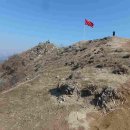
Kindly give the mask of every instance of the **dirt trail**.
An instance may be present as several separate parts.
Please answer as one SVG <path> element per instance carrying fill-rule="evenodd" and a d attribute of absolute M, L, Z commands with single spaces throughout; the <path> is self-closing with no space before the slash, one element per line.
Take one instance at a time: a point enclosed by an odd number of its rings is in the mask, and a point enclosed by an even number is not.
<path fill-rule="evenodd" d="M 13 87 L 13 88 L 3 91 L 1 94 L 5 94 L 9 92 L 19 88 L 19 87 L 32 81 L 39 77 L 41 75 L 37 75 L 37 76 L 29 80 L 19 83 L 18 83 L 14 86 Z"/>

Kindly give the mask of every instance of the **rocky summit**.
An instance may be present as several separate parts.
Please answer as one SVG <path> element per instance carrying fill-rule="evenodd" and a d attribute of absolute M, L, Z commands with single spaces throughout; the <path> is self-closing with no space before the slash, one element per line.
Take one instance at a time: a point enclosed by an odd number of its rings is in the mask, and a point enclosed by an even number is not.
<path fill-rule="evenodd" d="M 0 64 L 0 129 L 3 130 L 129 130 L 130 126 L 130 55 L 130 39 L 115 37 L 104 37 L 106 38 L 78 42 L 68 47 L 57 47 L 52 43 L 48 41 L 44 43 L 40 43 L 35 47 L 20 54 L 14 55 L 4 62 Z"/>

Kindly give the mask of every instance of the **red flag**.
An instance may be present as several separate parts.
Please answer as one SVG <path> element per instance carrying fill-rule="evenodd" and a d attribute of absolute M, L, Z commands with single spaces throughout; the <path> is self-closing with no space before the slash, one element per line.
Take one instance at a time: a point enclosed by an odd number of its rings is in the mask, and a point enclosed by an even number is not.
<path fill-rule="evenodd" d="M 87 25 L 93 28 L 94 26 L 94 24 L 90 21 L 86 19 L 85 20 L 85 25 Z"/>

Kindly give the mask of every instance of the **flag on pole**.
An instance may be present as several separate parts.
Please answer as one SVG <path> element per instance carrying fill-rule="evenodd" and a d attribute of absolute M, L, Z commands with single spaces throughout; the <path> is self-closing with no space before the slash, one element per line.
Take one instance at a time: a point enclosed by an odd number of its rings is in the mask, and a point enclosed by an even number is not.
<path fill-rule="evenodd" d="M 93 28 L 94 27 L 94 23 L 86 19 L 85 20 L 85 25 L 87 25 Z"/>

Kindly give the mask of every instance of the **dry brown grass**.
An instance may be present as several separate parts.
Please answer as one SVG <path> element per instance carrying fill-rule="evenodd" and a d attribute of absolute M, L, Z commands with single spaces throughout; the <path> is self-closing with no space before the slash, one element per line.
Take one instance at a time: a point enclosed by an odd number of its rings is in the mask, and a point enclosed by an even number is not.
<path fill-rule="evenodd" d="M 26 59 L 26 63 L 25 68 L 21 68 L 21 61 L 16 62 L 11 60 L 6 62 L 4 65 L 7 66 L 13 66 L 14 63 L 16 63 L 16 73 L 19 79 L 15 85 L 17 87 L 5 92 L 0 94 L 0 129 L 7 130 L 87 130 L 87 128 L 82 121 L 86 121 L 86 119 L 80 120 L 71 120 L 70 122 L 76 121 L 77 128 L 73 128 L 67 119 L 68 119 L 69 115 L 75 115 L 76 112 L 79 112 L 77 117 L 86 117 L 84 116 L 79 116 L 83 113 L 88 115 L 86 116 L 88 125 L 91 124 L 92 130 L 129 130 L 130 126 L 129 124 L 130 118 L 130 113 L 129 109 L 130 104 L 129 102 L 122 107 L 119 107 L 119 109 L 109 113 L 109 114 L 101 116 L 101 112 L 96 113 L 91 110 L 95 110 L 89 103 L 82 100 L 77 101 L 68 99 L 68 102 L 60 104 L 57 101 L 57 97 L 49 93 L 50 89 L 56 88 L 58 81 L 57 76 L 66 79 L 71 74 L 78 71 L 82 74 L 81 78 L 75 80 L 81 84 L 81 89 L 85 86 L 90 83 L 96 84 L 96 85 L 101 87 L 105 85 L 111 86 L 116 88 L 125 83 L 130 77 L 129 73 L 124 75 L 112 74 L 112 70 L 114 66 L 118 64 L 125 65 L 129 68 L 129 58 L 122 58 L 122 54 L 125 52 L 129 53 L 129 50 L 125 50 L 125 48 L 120 52 L 114 50 L 118 48 L 122 48 L 122 46 L 117 46 L 119 42 L 127 42 L 127 40 L 115 39 L 110 38 L 106 39 L 84 42 L 79 44 L 77 49 L 68 48 L 59 53 L 60 52 L 49 52 L 44 55 L 30 54 L 31 50 L 21 54 L 22 58 Z M 72 62 L 75 64 L 79 64 L 82 65 L 75 70 L 72 70 L 73 66 L 64 64 Z M 26 74 L 25 78 L 27 77 L 30 79 L 28 80 L 23 79 L 23 77 L 19 77 L 22 73 Z M 124 93 L 127 97 L 128 101 L 130 101 L 130 96 L 125 89 Z M 5 74 L 4 79 L 11 79 L 12 75 Z M 104 66 L 101 68 L 95 68 L 99 64 Z M 129 83 L 126 83 L 127 89 L 129 88 Z M 29 60 L 31 55 L 34 59 Z M 39 66 L 40 63 L 40 68 L 35 68 Z M 54 46 L 50 46 L 51 48 Z M 42 49 L 44 50 L 44 46 Z M 7 71 L 1 70 L 5 72 Z"/>

